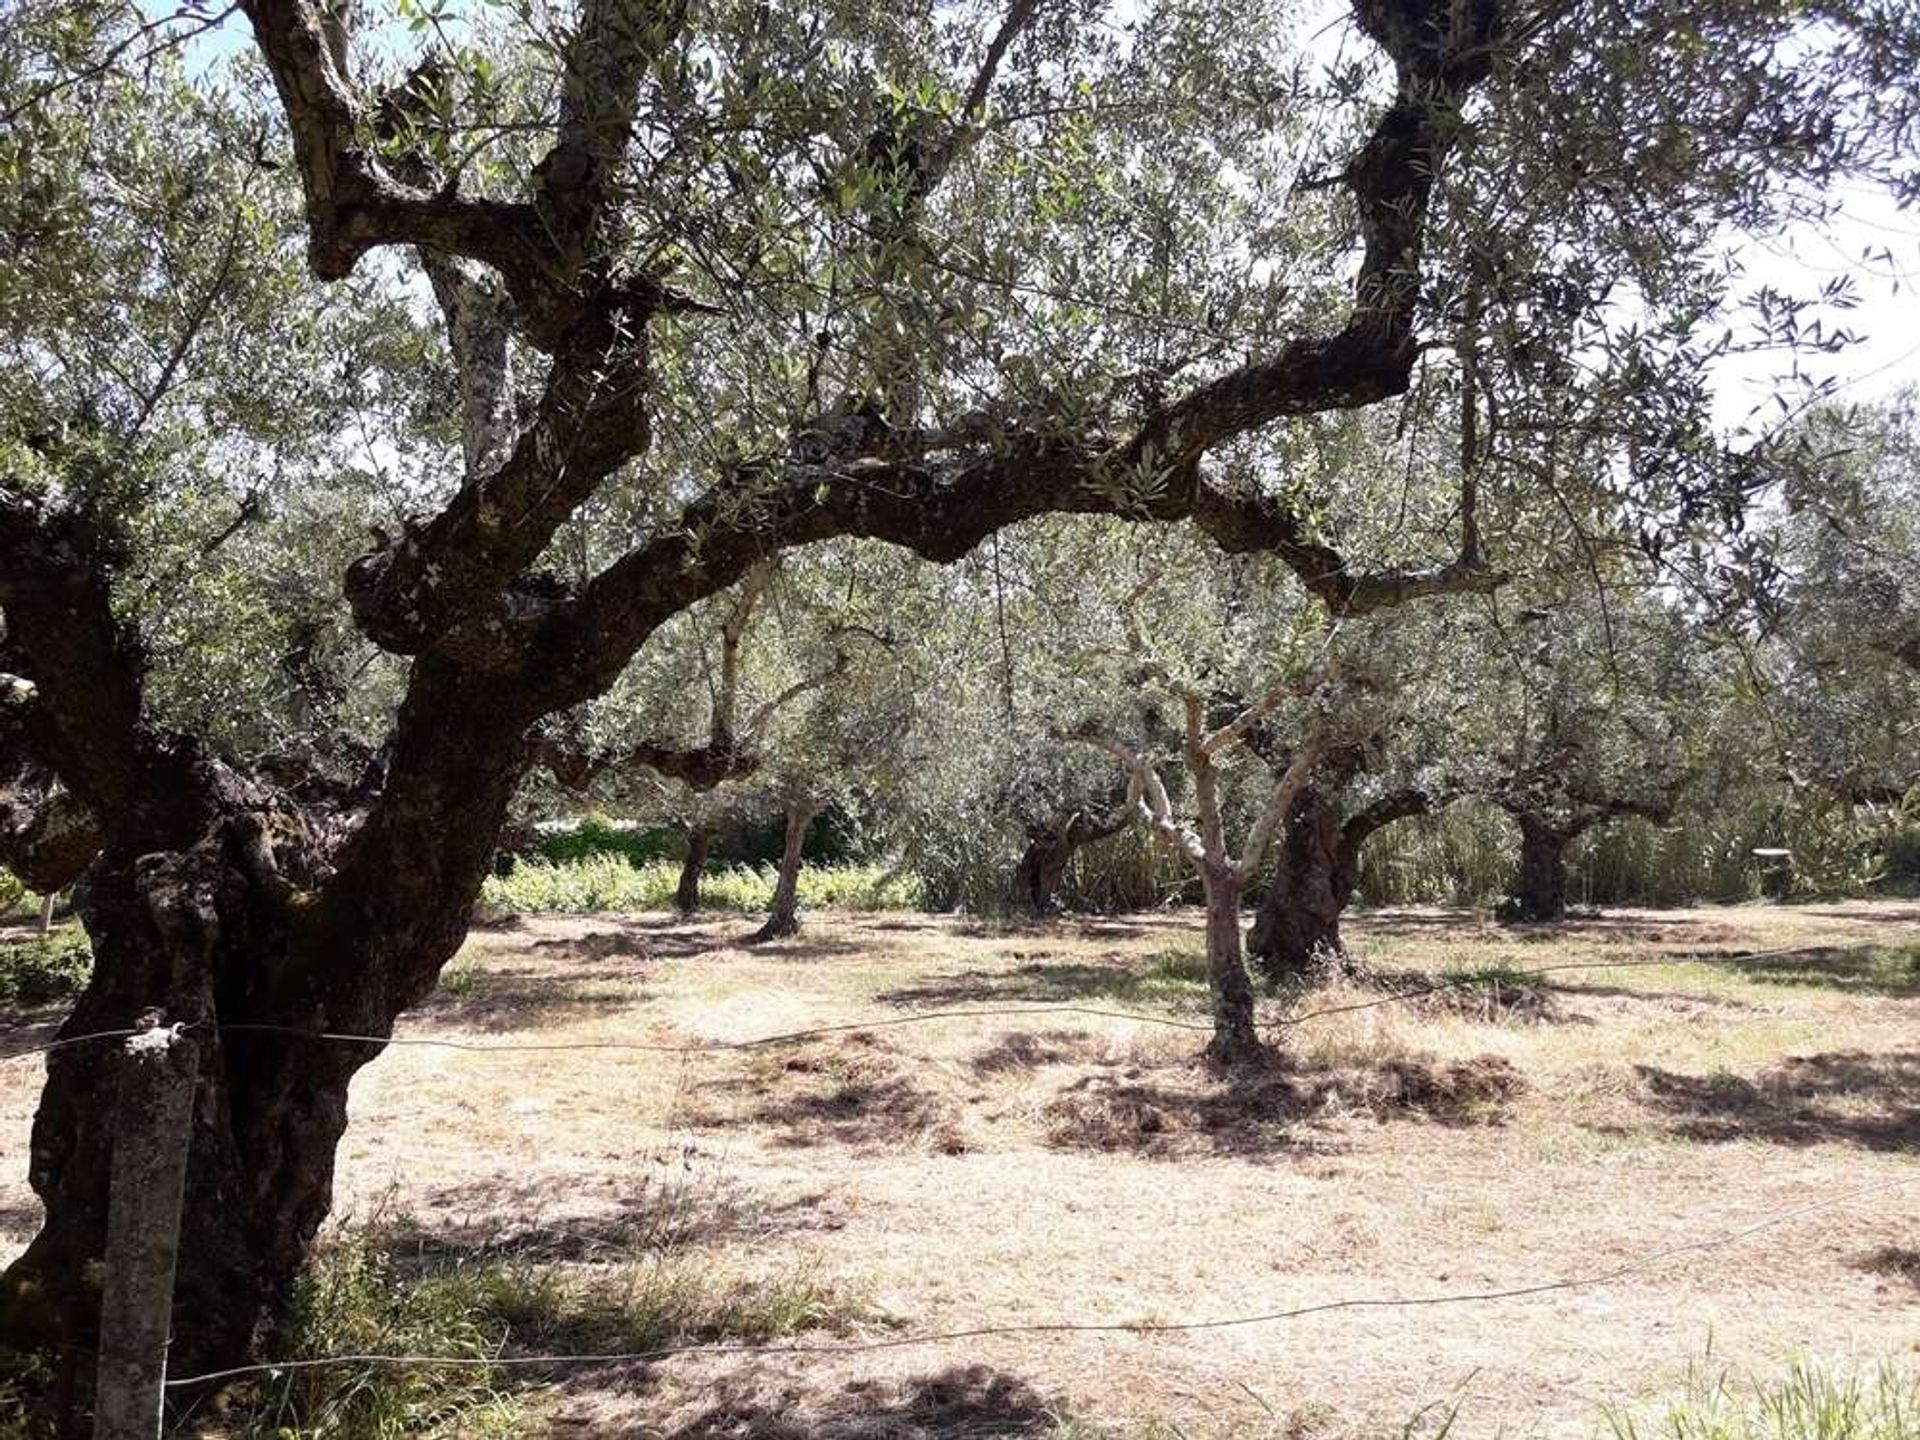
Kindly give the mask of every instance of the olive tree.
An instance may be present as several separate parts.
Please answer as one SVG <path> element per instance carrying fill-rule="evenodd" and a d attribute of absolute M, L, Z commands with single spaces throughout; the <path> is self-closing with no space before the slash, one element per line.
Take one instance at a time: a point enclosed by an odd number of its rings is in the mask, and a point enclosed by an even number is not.
<path fill-rule="evenodd" d="M 154 133 L 142 14 L 117 0 L 36 0 L 11 11 L 4 48 L 6 204 L 18 235 L 0 292 L 19 302 L 62 253 L 113 233 L 87 386 L 42 362 L 73 324 L 27 304 L 7 332 L 31 406 L 10 406 L 0 482 L 0 592 L 12 749 L 54 776 L 97 831 L 83 914 L 97 963 L 64 1033 L 116 1030 L 159 1008 L 201 1052 L 170 1365 L 180 1374 L 250 1356 L 328 1213 L 350 1079 L 383 1048 L 301 1038 L 320 1029 L 384 1037 L 460 946 L 504 820 L 556 717 L 607 691 L 662 627 L 783 551 L 858 535 L 949 565 L 1004 526 L 1058 512 L 1188 524 L 1226 551 L 1271 555 L 1339 617 L 1501 584 L 1462 529 L 1459 552 L 1354 560 L 1317 518 L 1317 493 L 1341 477 L 1289 484 L 1276 445 L 1301 417 L 1374 405 L 1406 392 L 1421 358 L 1465 323 L 1516 359 L 1588 351 L 1612 282 L 1633 280 L 1652 316 L 1695 315 L 1713 277 L 1685 261 L 1703 232 L 1761 219 L 1837 168 L 1880 169 L 1913 120 L 1882 57 L 1912 54 L 1913 15 L 1869 0 L 1830 4 L 1814 29 L 1778 0 L 1620 7 L 1611 0 L 1356 0 L 1357 61 L 1331 75 L 1271 7 L 1240 0 L 1167 0 L 1122 26 L 1087 25 L 1083 6 L 1022 0 L 990 15 L 636 0 L 428 15 L 401 46 L 319 0 L 240 0 L 258 64 L 196 91 L 184 124 Z M 335 573 L 355 639 L 390 677 L 373 766 L 325 793 L 282 783 L 208 724 L 175 713 L 126 575 L 156 501 L 221 484 L 228 417 L 184 403 L 168 412 L 193 439 L 154 482 L 153 415 L 216 351 L 177 342 L 202 308 L 257 375 L 248 395 L 271 416 L 281 361 L 328 305 L 360 315 L 430 303 L 455 423 L 427 427 L 393 406 L 370 454 L 422 456 L 398 514 Z M 27 1166 L 46 1221 L 0 1283 L 0 1339 L 34 1348 L 87 1343 L 96 1321 L 115 1069 L 80 1043 L 52 1053 Z M 227 309 L 224 238 L 271 202 L 297 204 L 309 272 L 336 298 Z M 114 354 L 105 339 L 130 322 L 150 344 Z M 92 122 L 123 143 L 78 144 Z"/>
<path fill-rule="evenodd" d="M 1487 606 L 1478 617 L 1477 634 L 1497 658 L 1472 700 L 1483 738 L 1466 766 L 1465 784 L 1507 813 L 1519 830 L 1519 856 L 1508 913 L 1517 920 L 1540 921 L 1560 919 L 1567 906 L 1567 853 L 1573 842 L 1608 820 L 1633 815 L 1664 824 L 1696 770 L 1695 748 L 1705 726 L 1706 676 L 1699 634 L 1689 618 L 1651 591 L 1622 585 L 1587 592 L 1575 591 L 1510 613 L 1498 603 Z"/>

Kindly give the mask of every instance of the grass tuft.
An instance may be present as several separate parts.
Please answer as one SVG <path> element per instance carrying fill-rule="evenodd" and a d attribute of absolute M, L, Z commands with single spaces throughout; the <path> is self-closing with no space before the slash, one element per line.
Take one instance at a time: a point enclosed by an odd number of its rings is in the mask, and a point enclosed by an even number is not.
<path fill-rule="evenodd" d="M 1615 1409 L 1606 1413 L 1607 1434 L 1614 1440 L 1920 1440 L 1920 1374 L 1885 1365 L 1868 1377 L 1840 1375 L 1817 1364 L 1797 1362 L 1782 1381 L 1764 1385 L 1736 1384 L 1725 1375 L 1692 1374 L 1682 1397 L 1651 1418 Z"/>
<path fill-rule="evenodd" d="M 762 1278 L 727 1277 L 691 1260 L 657 1256 L 609 1265 L 543 1263 L 521 1257 L 464 1258 L 414 1271 L 396 1261 L 385 1233 L 371 1229 L 323 1246 L 305 1277 L 272 1354 L 281 1361 L 353 1354 L 430 1356 L 468 1363 L 433 1366 L 329 1366 L 276 1372 L 242 1400 L 239 1435 L 251 1440 L 389 1440 L 419 1436 L 502 1437 L 526 1433 L 525 1391 L 550 1379 L 539 1366 L 505 1367 L 490 1363 L 504 1356 L 640 1353 L 705 1342 L 762 1343 L 816 1329 L 838 1333 L 886 1319 L 860 1291 L 804 1271 Z"/>
<path fill-rule="evenodd" d="M 500 1392 L 490 1366 L 466 1364 L 442 1366 L 328 1366 L 271 1373 L 244 1407 L 242 1435 L 252 1440 L 393 1440 L 407 1436 L 505 1437 L 519 1432 L 520 1407 L 513 1398 Z M 301 1282 L 272 1356 L 292 1360 L 347 1354 L 429 1355 L 467 1362 L 489 1360 L 498 1354 L 506 1333 L 495 1319 L 473 1310 L 468 1293 L 457 1287 L 405 1283 L 376 1239 L 365 1234 L 323 1247 Z"/>

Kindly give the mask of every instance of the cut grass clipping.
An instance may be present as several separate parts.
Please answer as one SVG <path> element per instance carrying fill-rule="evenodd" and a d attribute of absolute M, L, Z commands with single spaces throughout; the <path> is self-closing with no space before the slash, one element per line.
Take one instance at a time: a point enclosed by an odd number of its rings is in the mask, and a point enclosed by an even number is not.
<path fill-rule="evenodd" d="M 730 1278 L 689 1261 L 655 1257 L 609 1266 L 544 1265 L 517 1258 L 467 1259 L 412 1275 L 373 1234 L 359 1234 L 324 1246 L 299 1289 L 290 1318 L 273 1352 L 286 1361 L 345 1354 L 434 1355 L 471 1363 L 507 1356 L 635 1353 L 700 1342 L 763 1343 L 813 1330 L 839 1334 L 883 1318 L 859 1292 L 803 1272 L 764 1279 Z M 444 1366 L 325 1366 L 268 1373 L 243 1404 L 245 1419 L 237 1433 L 251 1440 L 393 1440 L 409 1436 L 502 1437 L 524 1433 L 524 1391 L 550 1378 L 537 1366 L 498 1367 L 468 1363 Z"/>

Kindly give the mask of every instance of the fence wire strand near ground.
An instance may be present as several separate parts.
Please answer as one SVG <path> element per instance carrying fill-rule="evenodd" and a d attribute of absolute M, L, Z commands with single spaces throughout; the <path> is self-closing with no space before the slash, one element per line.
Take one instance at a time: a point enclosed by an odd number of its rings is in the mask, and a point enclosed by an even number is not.
<path fill-rule="evenodd" d="M 255 1375 L 333 1367 L 410 1367 L 545 1368 L 648 1363 L 692 1354 L 770 1356 L 844 1356 L 1001 1337 L 1079 1335 L 1159 1335 L 1243 1328 L 1347 1310 L 1424 1308 L 1504 1301 L 1595 1287 L 1646 1270 L 1676 1256 L 1718 1250 L 1815 1213 L 1874 1198 L 1920 1183 L 1917 1176 L 1858 1188 L 1824 1198 L 1712 1236 L 1661 1247 L 1614 1266 L 1579 1275 L 1502 1288 L 1424 1296 L 1355 1297 L 1284 1309 L 1202 1320 L 1103 1322 L 1065 1320 L 988 1325 L 863 1341 L 826 1344 L 696 1342 L 631 1352 L 479 1357 L 367 1354 L 312 1357 L 234 1367 L 166 1380 L 168 1389 L 204 1385 Z"/>
<path fill-rule="evenodd" d="M 545 1053 L 571 1051 L 620 1051 L 675 1055 L 735 1053 L 803 1043 L 833 1035 L 963 1019 L 1063 1016 L 1108 1019 L 1197 1032 L 1211 1032 L 1212 1023 L 1160 1013 L 1065 1004 L 942 1009 L 786 1031 L 739 1041 L 714 1040 L 685 1043 L 609 1040 L 561 1042 L 473 1042 L 418 1035 L 380 1035 L 310 1029 L 262 1022 L 188 1023 L 185 1030 L 216 1028 L 222 1033 L 276 1034 L 313 1041 L 379 1046 L 426 1046 L 472 1053 Z M 1636 960 L 1570 962 L 1523 969 L 1505 969 L 1447 977 L 1363 1001 L 1305 1011 L 1256 1022 L 1261 1031 L 1283 1031 L 1322 1018 L 1360 1012 L 1478 986 L 1510 984 L 1573 971 L 1649 969 L 1688 964 L 1749 965 L 1770 963 L 1812 953 L 1812 947 L 1801 945 L 1770 950 L 1725 954 L 1701 952 Z M 8 1053 L 0 1062 L 30 1058 L 90 1042 L 127 1038 L 142 1032 L 135 1028 L 119 1028 L 63 1037 Z M 1376 983 L 1384 977 L 1376 973 L 1366 978 Z"/>

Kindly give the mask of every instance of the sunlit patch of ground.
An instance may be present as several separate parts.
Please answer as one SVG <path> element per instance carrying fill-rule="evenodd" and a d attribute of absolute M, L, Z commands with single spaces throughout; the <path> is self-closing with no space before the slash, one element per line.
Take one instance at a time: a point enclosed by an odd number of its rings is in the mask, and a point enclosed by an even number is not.
<path fill-rule="evenodd" d="M 745 1276 L 809 1276 L 856 1287 L 872 1311 L 855 1338 L 1022 1323 L 1199 1321 L 1359 1298 L 1441 1296 L 1595 1274 L 1854 1190 L 1917 1182 L 1589 1287 L 1479 1304 L 1337 1310 L 1259 1326 L 1163 1335 L 1004 1336 L 835 1356 L 700 1356 L 572 1374 L 531 1409 L 554 1434 L 781 1436 L 1052 1435 L 1061 1414 L 1197 1437 L 1395 1435 L 1423 1407 L 1460 1405 L 1454 1435 L 1592 1435 L 1603 1402 L 1664 1393 L 1704 1352 L 1737 1371 L 1774 1372 L 1794 1353 L 1915 1363 L 1920 1185 L 1920 904 L 1613 912 L 1560 927 L 1503 928 L 1455 911 L 1385 911 L 1349 927 L 1366 978 L 1264 1003 L 1283 1054 L 1272 1070 L 1226 1085 L 1193 1063 L 1203 1032 L 1147 1023 L 1150 1014 L 1203 1025 L 1198 917 L 1184 913 L 1005 927 L 916 915 L 815 919 L 796 941 L 748 948 L 739 918 L 555 917 L 476 933 L 438 995 L 401 1033 L 488 1043 L 694 1045 L 845 1026 L 786 1046 L 680 1055 L 617 1049 L 482 1053 L 396 1046 L 357 1081 L 341 1166 L 341 1225 L 377 1219 L 420 1246 L 513 1253 L 575 1267 L 663 1251 Z M 24 1060 L 0 1068 L 0 1247 L 23 1244 L 36 1215 L 21 1175 L 38 1067 Z"/>

